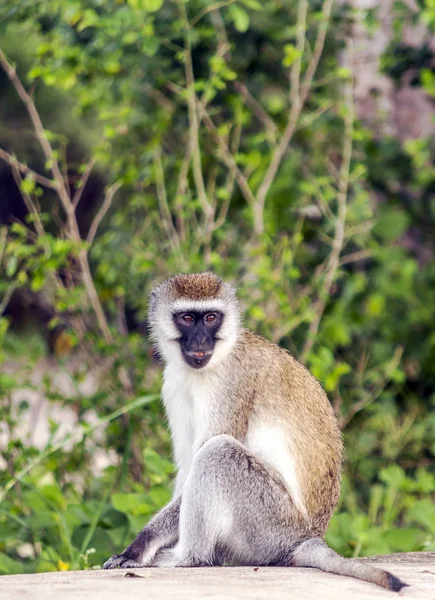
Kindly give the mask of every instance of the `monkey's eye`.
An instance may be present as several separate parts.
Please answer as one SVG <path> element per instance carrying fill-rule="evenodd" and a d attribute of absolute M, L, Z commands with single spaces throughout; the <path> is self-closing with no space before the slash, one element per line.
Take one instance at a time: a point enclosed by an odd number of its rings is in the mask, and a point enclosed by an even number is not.
<path fill-rule="evenodd" d="M 216 319 L 216 314 L 212 313 L 205 314 L 204 321 L 208 323 L 213 323 Z"/>
<path fill-rule="evenodd" d="M 187 323 L 192 323 L 194 320 L 193 316 L 190 314 L 184 314 L 183 316 L 182 314 L 182 319 Z"/>

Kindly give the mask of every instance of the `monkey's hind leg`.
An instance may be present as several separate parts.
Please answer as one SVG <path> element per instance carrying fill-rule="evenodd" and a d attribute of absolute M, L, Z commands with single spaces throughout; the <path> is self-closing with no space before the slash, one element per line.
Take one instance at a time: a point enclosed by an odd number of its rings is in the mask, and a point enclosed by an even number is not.
<path fill-rule="evenodd" d="M 194 566 L 219 564 L 223 561 L 243 565 L 263 565 L 279 563 L 296 545 L 304 528 L 303 519 L 294 506 L 286 489 L 278 477 L 274 478 L 269 470 L 240 443 L 231 436 L 219 435 L 208 440 L 196 454 L 189 476 L 185 483 L 180 511 L 179 540 L 175 547 L 159 554 L 154 564 L 158 566 Z"/>

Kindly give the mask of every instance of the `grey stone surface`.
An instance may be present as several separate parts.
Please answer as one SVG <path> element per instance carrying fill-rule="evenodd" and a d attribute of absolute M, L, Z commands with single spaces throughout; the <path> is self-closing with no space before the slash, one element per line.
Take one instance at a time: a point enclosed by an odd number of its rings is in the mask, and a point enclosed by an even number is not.
<path fill-rule="evenodd" d="M 307 599 L 334 600 L 342 598 L 352 600 L 391 598 L 401 596 L 429 600 L 435 600 L 435 553 L 406 553 L 363 559 L 389 570 L 410 585 L 397 594 L 354 579 L 323 573 L 314 569 L 262 567 L 226 567 L 183 569 L 137 569 L 106 571 L 99 570 L 4 576 L 0 578 L 0 598 L 23 600 L 92 600 L 96 599 L 113 600 L 183 600 L 192 599 L 233 600 L 237 599 L 258 600 Z"/>

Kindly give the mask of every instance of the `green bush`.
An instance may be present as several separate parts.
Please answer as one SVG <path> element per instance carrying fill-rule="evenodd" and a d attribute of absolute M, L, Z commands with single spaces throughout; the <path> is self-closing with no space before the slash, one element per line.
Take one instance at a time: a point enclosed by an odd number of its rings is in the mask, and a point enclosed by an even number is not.
<path fill-rule="evenodd" d="M 403 143 L 371 133 L 355 116 L 349 26 L 355 16 L 346 6 L 329 14 L 333 2 L 302 1 L 291 7 L 277 0 L 210 3 L 203 0 L 169 2 L 137 0 L 54 0 L 43 3 L 4 1 L 0 14 L 3 116 L 0 159 L 10 165 L 28 216 L 0 228 L 0 405 L 5 443 L 0 469 L 0 573 L 90 568 L 124 547 L 170 496 L 173 467 L 170 461 L 170 443 L 158 397 L 161 377 L 144 332 L 148 291 L 153 283 L 175 272 L 211 269 L 237 284 L 247 325 L 289 350 L 310 368 L 327 390 L 343 430 L 347 452 L 341 502 L 328 530 L 327 541 L 345 556 L 435 548 L 435 337 L 433 331 L 435 265 L 403 242 L 411 234 L 433 255 L 433 149 L 430 139 Z M 50 422 L 50 438 L 42 450 L 23 437 L 21 426 L 30 402 L 14 400 L 24 392 L 37 390 L 52 403 L 72 410 L 77 420 L 76 432 L 65 437 L 58 422 Z M 25 298 L 45 312 L 45 323 L 20 324 L 8 308 L 13 300 Z M 86 194 L 95 172 L 106 187 L 91 202 Z M 112 464 L 96 475 L 94 460 L 97 450 L 109 457 Z M 420 82 L 430 94 L 432 83 L 423 61 Z M 73 391 L 68 394 L 55 381 L 59 372 L 66 376 Z M 427 6 L 417 15 L 430 27 L 435 23 Z M 386 72 L 396 73 L 393 54 L 385 56 Z M 89 373 L 99 381 L 95 391 L 85 390 Z M 51 368 L 35 383 L 50 353 Z M 23 139 L 16 133 L 15 122 L 22 123 Z M 24 88 L 16 80 L 12 59 Z"/>

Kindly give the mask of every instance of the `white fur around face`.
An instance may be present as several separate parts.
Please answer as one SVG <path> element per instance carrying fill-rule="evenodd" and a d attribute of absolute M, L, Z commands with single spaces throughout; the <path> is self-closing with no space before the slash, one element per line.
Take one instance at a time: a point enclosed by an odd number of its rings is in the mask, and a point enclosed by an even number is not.
<path fill-rule="evenodd" d="M 288 437 L 280 427 L 276 426 L 269 426 L 254 423 L 250 425 L 246 439 L 245 444 L 249 450 L 277 471 L 281 475 L 289 490 L 295 505 L 304 517 L 308 520 L 308 514 L 301 491 L 298 478 L 297 466 L 293 457 L 289 443 Z"/>

